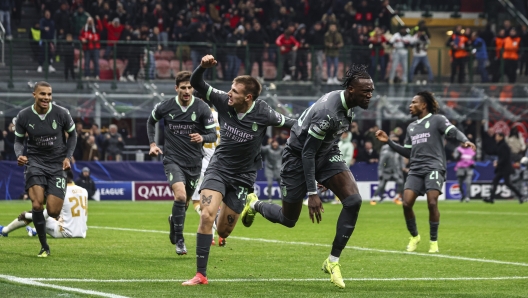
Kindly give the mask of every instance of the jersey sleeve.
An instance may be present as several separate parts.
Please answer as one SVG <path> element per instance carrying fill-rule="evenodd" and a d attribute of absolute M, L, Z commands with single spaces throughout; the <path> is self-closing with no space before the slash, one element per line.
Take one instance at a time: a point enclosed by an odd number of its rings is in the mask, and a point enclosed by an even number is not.
<path fill-rule="evenodd" d="M 161 103 L 156 104 L 151 113 L 152 119 L 157 122 L 161 120 L 164 116 L 164 110 L 166 101 L 159 102 Z"/>
<path fill-rule="evenodd" d="M 276 111 L 270 107 L 267 103 L 263 102 L 265 104 L 265 108 L 268 112 L 268 118 L 266 124 L 266 125 L 271 126 L 278 127 L 284 127 L 287 121 L 289 122 L 289 118 Z M 286 127 L 288 127 L 287 124 Z"/>
<path fill-rule="evenodd" d="M 23 138 L 25 137 L 26 131 L 25 126 L 25 122 L 21 114 L 22 113 L 19 113 L 16 118 L 15 129 L 15 133 L 16 137 Z"/>
<path fill-rule="evenodd" d="M 443 115 L 435 115 L 435 124 L 440 134 L 443 135 L 447 134 L 451 129 L 455 128 L 455 126 L 451 124 L 451 122 Z"/>
<path fill-rule="evenodd" d="M 216 126 L 214 117 L 212 112 L 206 104 L 203 104 L 202 111 L 202 117 L 202 123 L 204 127 L 206 130 L 211 129 L 215 129 L 216 131 Z"/>
<path fill-rule="evenodd" d="M 308 134 L 322 141 L 330 131 L 335 130 L 335 122 L 330 114 L 328 110 L 323 110 L 317 111 L 313 114 L 308 130 Z"/>
<path fill-rule="evenodd" d="M 408 149 L 412 148 L 412 141 L 410 135 L 410 130 L 409 132 L 410 125 L 407 127 L 406 134 L 404 141 L 404 148 L 410 148 Z"/>
<path fill-rule="evenodd" d="M 208 88 L 206 94 L 205 99 L 209 101 L 216 107 L 217 111 L 222 110 L 226 104 L 227 106 L 228 97 L 227 93 L 218 89 L 214 88 L 206 83 L 204 83 L 208 85 Z"/>
<path fill-rule="evenodd" d="M 65 109 L 64 108 L 63 119 L 63 128 L 66 132 L 70 133 L 75 130 L 75 124 L 69 111 Z"/>

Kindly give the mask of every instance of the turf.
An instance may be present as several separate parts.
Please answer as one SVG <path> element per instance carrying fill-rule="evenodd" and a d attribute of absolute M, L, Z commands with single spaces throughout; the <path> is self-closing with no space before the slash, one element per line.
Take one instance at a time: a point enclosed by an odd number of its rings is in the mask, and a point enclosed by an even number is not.
<path fill-rule="evenodd" d="M 418 202 L 415 206 L 418 228 L 422 238 L 416 253 L 403 253 L 409 237 L 400 207 L 389 202 L 372 206 L 367 203 L 363 204 L 356 230 L 340 260 L 347 289 L 338 289 L 329 282 L 329 277 L 319 269 L 329 253 L 335 230 L 335 225 L 341 206 L 326 204 L 322 223 L 311 224 L 305 207 L 296 228 L 290 229 L 270 223 L 259 215 L 250 229 L 239 224 L 224 247 L 212 246 L 208 270 L 209 286 L 183 287 L 181 283 L 195 274 L 195 233 L 198 222 L 198 215 L 189 208 L 185 227 L 188 255 L 178 257 L 168 239 L 167 217 L 173 205 L 169 202 L 89 202 L 89 228 L 86 239 L 49 239 L 51 256 L 44 259 L 35 257 L 39 250 L 38 238 L 29 238 L 23 229 L 15 231 L 6 238 L 0 238 L 0 297 L 78 297 L 91 296 L 74 290 L 96 291 L 95 296 L 107 294 L 132 297 L 197 296 L 223 296 L 238 297 L 259 296 L 296 297 L 528 297 L 528 259 L 527 255 L 528 233 L 528 204 L 520 205 L 512 201 L 486 205 L 478 200 L 470 203 L 440 202 L 441 222 L 439 233 L 440 255 L 428 255 L 428 216 L 426 203 Z M 7 225 L 22 211 L 30 209 L 30 202 L 2 201 L 0 205 L 0 224 Z M 75 279 L 71 280 L 37 280 L 42 284 L 60 286 L 64 288 L 50 288 L 8 281 L 5 276 L 26 278 L 59 279 Z"/>

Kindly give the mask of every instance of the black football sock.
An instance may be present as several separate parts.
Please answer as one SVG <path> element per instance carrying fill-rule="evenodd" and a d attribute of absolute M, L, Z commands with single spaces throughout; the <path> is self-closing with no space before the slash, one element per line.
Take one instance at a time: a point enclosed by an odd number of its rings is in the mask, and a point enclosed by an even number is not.
<path fill-rule="evenodd" d="M 437 241 L 438 235 L 439 222 L 431 222 L 431 221 L 429 222 L 430 226 L 430 241 Z"/>
<path fill-rule="evenodd" d="M 297 220 L 291 220 L 285 217 L 282 212 L 282 206 L 275 204 L 267 203 L 259 201 L 254 204 L 254 209 L 259 213 L 265 218 L 274 223 L 279 223 L 287 227 L 291 228 L 295 226 Z"/>
<path fill-rule="evenodd" d="M 176 236 L 176 242 L 180 239 L 184 239 L 183 235 L 183 231 L 186 211 L 186 202 L 174 201 L 172 209 L 172 222 Z"/>
<path fill-rule="evenodd" d="M 335 257 L 340 257 L 341 252 L 345 247 L 353 232 L 357 221 L 362 201 L 361 196 L 358 194 L 349 196 L 341 201 L 343 207 L 337 221 L 336 230 L 336 234 L 333 242 L 331 251 L 331 255 Z"/>
<path fill-rule="evenodd" d="M 213 236 L 209 234 L 203 234 L 197 233 L 196 258 L 197 256 L 197 272 L 201 273 L 204 276 L 206 276 L 206 272 L 208 260 L 212 239 Z"/>
<path fill-rule="evenodd" d="M 413 237 L 416 237 L 418 234 L 416 223 L 416 219 L 414 218 L 410 219 L 406 219 L 406 222 L 407 228 L 410 233 Z"/>
<path fill-rule="evenodd" d="M 43 210 L 39 211 L 32 210 L 32 214 L 33 222 L 42 248 L 49 250 L 49 245 L 47 244 L 46 231 L 46 221 L 43 212 Z"/>

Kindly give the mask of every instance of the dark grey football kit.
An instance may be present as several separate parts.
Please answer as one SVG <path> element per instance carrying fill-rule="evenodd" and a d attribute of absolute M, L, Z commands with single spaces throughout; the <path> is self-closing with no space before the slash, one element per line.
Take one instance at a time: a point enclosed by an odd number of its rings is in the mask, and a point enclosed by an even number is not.
<path fill-rule="evenodd" d="M 20 111 L 16 118 L 15 133 L 16 137 L 15 146 L 15 150 L 17 157 L 23 154 L 23 142 L 27 132 L 28 137 L 27 142 L 27 153 L 28 163 L 25 168 L 25 187 L 26 191 L 34 185 L 40 185 L 45 189 L 45 193 L 53 195 L 64 200 L 66 189 L 66 174 L 63 168 L 63 160 L 71 157 L 75 148 L 77 139 L 75 129 L 75 125 L 69 111 L 62 107 L 54 104 L 50 102 L 47 114 L 39 115 L 32 105 Z M 67 139 L 65 132 L 70 136 Z"/>
<path fill-rule="evenodd" d="M 407 131 L 403 147 L 389 140 L 388 144 L 396 151 L 409 159 L 410 165 L 409 173 L 404 188 L 413 190 L 417 195 L 424 195 L 430 190 L 437 190 L 442 194 L 442 187 L 445 180 L 446 168 L 446 158 L 444 146 L 444 140 L 446 136 L 457 140 L 463 143 L 468 141 L 467 137 L 462 133 L 453 125 L 449 121 L 445 116 L 429 114 L 424 117 L 413 122 L 407 127 Z"/>
<path fill-rule="evenodd" d="M 177 97 L 161 102 L 156 105 L 148 119 L 147 132 L 150 144 L 154 142 L 155 134 L 155 123 L 164 118 L 164 128 L 165 142 L 163 163 L 167 179 L 171 186 L 175 183 L 182 182 L 185 184 L 187 194 L 193 194 L 200 176 L 203 156 L 202 148 L 204 143 L 214 142 L 216 139 L 216 132 L 214 118 L 208 105 L 200 99 L 196 98 L 193 95 L 188 106 L 181 106 Z M 197 133 L 201 135 L 203 139 L 203 143 L 192 143 L 189 135 L 193 133 Z"/>
<path fill-rule="evenodd" d="M 213 155 L 204 176 L 200 190 L 208 189 L 220 192 L 223 196 L 223 202 L 236 213 L 240 214 L 244 208 L 247 194 L 252 193 L 257 170 L 262 168 L 261 145 L 268 126 L 290 128 L 295 121 L 275 111 L 263 100 L 257 99 L 246 113 L 237 113 L 235 109 L 229 106 L 227 93 L 216 89 L 204 82 L 202 76 L 206 68 L 198 67 L 194 72 L 191 78 L 191 85 L 201 94 L 206 94 L 205 99 L 213 104 L 218 114 L 220 129 L 220 142 Z"/>
<path fill-rule="evenodd" d="M 293 126 L 283 154 L 283 161 L 281 173 L 281 189 L 283 200 L 290 203 L 294 203 L 304 199 L 307 193 L 316 193 L 317 189 L 316 182 L 323 183 L 333 176 L 342 172 L 350 171 L 343 160 L 336 141 L 344 131 L 348 130 L 353 117 L 353 110 L 347 107 L 344 91 L 334 91 L 326 94 L 303 113 Z M 313 142 L 306 142 L 310 136 Z"/>

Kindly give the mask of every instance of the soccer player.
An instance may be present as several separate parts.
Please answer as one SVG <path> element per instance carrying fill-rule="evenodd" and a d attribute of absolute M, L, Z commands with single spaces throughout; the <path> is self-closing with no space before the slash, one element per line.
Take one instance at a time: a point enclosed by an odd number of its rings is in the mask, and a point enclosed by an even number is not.
<path fill-rule="evenodd" d="M 211 106 L 211 112 L 213 115 L 217 137 L 216 141 L 211 143 L 204 143 L 203 150 L 204 156 L 202 160 L 202 165 L 200 177 L 195 190 L 192 196 L 193 206 L 194 210 L 201 216 L 199 189 L 201 185 L 203 180 L 204 174 L 209 164 L 211 158 L 215 150 L 218 145 L 220 140 L 220 136 L 219 131 L 220 131 L 220 127 L 218 123 L 218 113 Z M 219 236 L 218 242 L 220 246 L 225 246 L 225 239 Z M 215 245 L 214 236 L 215 225 L 213 223 L 213 237 L 211 245 Z"/>
<path fill-rule="evenodd" d="M 404 188 L 403 207 L 407 228 L 411 235 L 409 243 L 406 248 L 408 252 L 415 251 L 420 240 L 420 236 L 417 229 L 415 215 L 413 211 L 413 206 L 417 197 L 426 194 L 428 203 L 430 230 L 430 244 L 429 253 L 435 253 L 439 252 L 437 239 L 440 215 L 437 204 L 446 175 L 446 157 L 444 147 L 445 137 L 454 138 L 461 143 L 464 148 L 476 149 L 474 144 L 442 115 L 436 115 L 439 110 L 438 104 L 431 92 L 423 91 L 418 93 L 413 98 L 409 108 L 411 115 L 419 119 L 408 125 L 403 147 L 389 139 L 384 131 L 378 130 L 375 136 L 381 141 L 387 143 L 394 150 L 410 160 L 410 170 Z"/>
<path fill-rule="evenodd" d="M 218 63 L 212 55 L 207 55 L 202 58 L 200 66 L 195 70 L 191 78 L 191 85 L 201 94 L 206 94 L 205 99 L 211 102 L 217 110 L 219 119 L 221 140 L 214 154 L 206 171 L 200 188 L 201 206 L 200 224 L 198 228 L 196 252 L 197 256 L 197 272 L 195 277 L 181 284 L 192 285 L 207 284 L 206 271 L 212 237 L 211 232 L 213 222 L 216 218 L 217 231 L 220 237 L 227 238 L 235 227 L 240 214 L 244 208 L 246 197 L 256 197 L 253 193 L 253 187 L 256 177 L 256 171 L 262 167 L 261 145 L 268 126 L 284 127 L 289 128 L 293 125 L 294 121 L 275 111 L 264 101 L 257 99 L 260 94 L 262 88 L 257 79 L 246 75 L 236 77 L 233 81 L 231 89 L 228 93 L 215 89 L 203 81 L 203 74 L 207 68 L 213 67 Z M 220 214 L 216 217 L 218 208 L 223 201 Z"/>
<path fill-rule="evenodd" d="M 88 194 L 87 190 L 74 184 L 73 179 L 73 173 L 67 170 L 67 182 L 65 200 L 58 218 L 49 217 L 46 210 L 43 211 L 46 218 L 46 230 L 47 234 L 54 238 L 85 238 L 87 229 Z M 33 212 L 23 212 L 18 218 L 5 227 L 0 226 L 0 235 L 5 237 L 11 232 L 15 230 L 26 226 L 27 231 L 29 236 L 35 236 L 37 233 L 35 229 L 27 226 L 33 219 Z"/>
<path fill-rule="evenodd" d="M 33 92 L 35 104 L 20 111 L 16 118 L 15 135 L 15 142 L 14 147 L 18 165 L 25 166 L 25 188 L 32 201 L 32 218 L 42 247 L 37 257 L 46 257 L 50 255 L 50 250 L 46 237 L 46 220 L 44 214 L 44 201 L 46 201 L 47 214 L 52 217 L 58 217 L 62 208 L 66 189 L 66 170 L 70 169 L 70 161 L 76 145 L 77 138 L 75 130 L 75 125 L 68 110 L 52 103 L 52 88 L 49 83 L 42 81 L 35 84 Z M 25 136 L 27 132 L 28 137 L 27 146 L 27 156 L 23 154 Z"/>
<path fill-rule="evenodd" d="M 279 223 L 290 228 L 294 227 L 301 212 L 304 196 L 308 195 L 309 216 L 313 221 L 321 222 L 322 202 L 317 192 L 317 181 L 330 190 L 339 198 L 342 204 L 342 209 L 337 222 L 337 229 L 329 257 L 323 262 L 322 270 L 331 275 L 331 282 L 343 289 L 345 285 L 340 270 L 339 258 L 354 230 L 362 201 L 357 184 L 349 169 L 346 165 L 337 144 L 343 132 L 348 130 L 354 115 L 353 108 L 358 106 L 363 109 L 367 109 L 374 90 L 374 85 L 364 66 L 353 65 L 347 72 L 344 84 L 345 90 L 336 90 L 324 95 L 301 115 L 292 128 L 291 133 L 283 153 L 283 160 L 281 175 L 282 206 L 249 199 L 241 216 L 242 223 L 247 227 L 251 226 L 257 212 L 273 223 Z"/>
<path fill-rule="evenodd" d="M 380 203 L 385 199 L 385 189 L 387 181 L 394 181 L 396 184 L 396 190 L 397 196 L 393 200 L 394 204 L 400 205 L 402 204 L 400 199 L 403 189 L 403 172 L 404 164 L 403 157 L 401 156 L 387 145 L 383 145 L 380 152 L 380 159 L 378 165 L 378 175 L 380 182 L 370 203 L 371 205 L 375 205 L 379 202 Z M 394 142 L 398 142 L 399 138 L 395 134 L 391 133 L 390 137 Z M 380 201 L 376 202 L 377 198 Z"/>
<path fill-rule="evenodd" d="M 163 118 L 165 122 L 165 142 L 163 163 L 166 175 L 174 195 L 174 201 L 171 214 L 168 218 L 170 229 L 169 238 L 179 256 L 187 253 L 183 235 L 185 216 L 188 205 L 200 176 L 203 155 L 202 151 L 203 143 L 215 142 L 217 138 L 213 116 L 209 107 L 206 103 L 193 96 L 193 88 L 190 84 L 191 72 L 183 71 L 176 74 L 175 85 L 177 96 L 161 102 L 155 106 L 147 121 L 147 132 L 150 145 L 149 155 L 156 156 L 163 153 L 155 142 L 155 124 Z"/>

